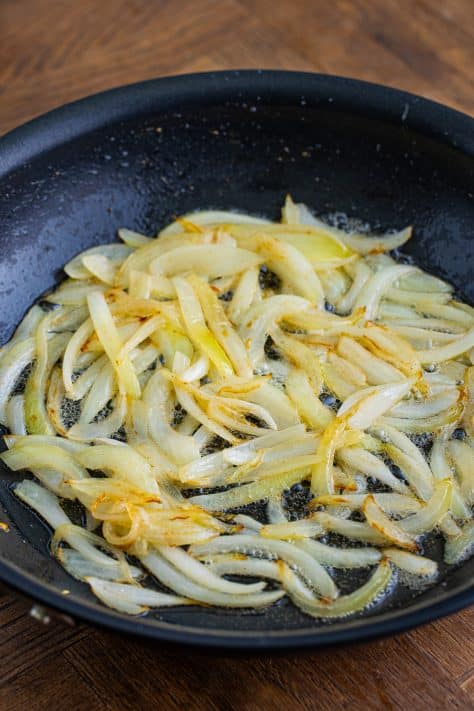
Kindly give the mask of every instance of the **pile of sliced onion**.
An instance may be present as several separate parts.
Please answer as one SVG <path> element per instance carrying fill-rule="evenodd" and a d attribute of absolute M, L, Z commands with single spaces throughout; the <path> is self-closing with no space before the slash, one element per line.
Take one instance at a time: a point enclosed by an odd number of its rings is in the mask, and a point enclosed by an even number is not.
<path fill-rule="evenodd" d="M 45 298 L 51 308 L 33 306 L 0 354 L 0 423 L 9 429 L 2 460 L 13 471 L 29 470 L 35 478 L 18 482 L 14 493 L 52 528 L 51 552 L 71 575 L 86 582 L 101 602 L 123 613 L 140 614 L 154 607 L 198 604 L 250 609 L 275 604 L 285 595 L 306 614 L 319 618 L 343 617 L 371 609 L 391 594 L 398 572 L 431 582 L 439 573 L 436 562 L 420 554 L 424 536 L 434 531 L 445 538 L 445 563 L 455 565 L 474 553 L 474 309 L 456 300 L 450 286 L 413 265 L 398 263 L 389 253 L 410 239 L 411 227 L 379 236 L 344 232 L 322 221 L 287 197 L 280 224 L 234 212 L 206 211 L 183 215 L 152 238 L 122 228 L 119 242 L 95 247 L 75 256 L 65 267 L 67 278 Z M 333 575 L 333 569 L 368 569 L 365 583 L 342 595 Z M 62 505 L 68 498 L 84 508 L 84 527 L 73 524 Z M 288 491 L 295 485 L 306 489 L 308 502 L 295 516 Z M 248 505 L 259 504 L 260 516 L 249 515 Z"/>

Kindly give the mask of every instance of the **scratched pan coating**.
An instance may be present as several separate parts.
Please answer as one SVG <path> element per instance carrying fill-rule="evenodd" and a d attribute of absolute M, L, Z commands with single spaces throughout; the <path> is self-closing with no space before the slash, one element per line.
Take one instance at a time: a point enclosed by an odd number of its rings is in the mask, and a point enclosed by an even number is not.
<path fill-rule="evenodd" d="M 6 342 L 30 303 L 61 278 L 61 266 L 77 252 L 98 243 L 110 241 L 120 225 L 152 234 L 174 215 L 202 207 L 245 210 L 275 219 L 287 190 L 323 215 L 336 212 L 358 217 L 377 230 L 414 224 L 416 237 L 405 248 L 421 267 L 450 281 L 468 301 L 473 302 L 474 158 L 473 120 L 467 116 L 412 95 L 352 80 L 300 73 L 244 71 L 166 78 L 118 89 L 65 106 L 12 132 L 0 141 L 0 343 Z M 415 591 L 400 585 L 381 607 L 359 618 L 327 624 L 305 616 L 286 600 L 260 613 L 196 607 L 168 610 L 138 618 L 125 617 L 102 606 L 89 592 L 86 586 L 70 578 L 48 553 L 49 532 L 39 519 L 11 496 L 10 483 L 22 476 L 0 469 L 0 520 L 10 523 L 10 533 L 0 533 L 0 578 L 27 595 L 77 618 L 120 631 L 162 640 L 225 648 L 270 649 L 323 645 L 394 633 L 454 611 L 474 601 L 474 559 L 455 569 L 441 568 L 440 580 L 433 588 Z M 440 540 L 429 540 L 429 554 L 440 559 Z"/>

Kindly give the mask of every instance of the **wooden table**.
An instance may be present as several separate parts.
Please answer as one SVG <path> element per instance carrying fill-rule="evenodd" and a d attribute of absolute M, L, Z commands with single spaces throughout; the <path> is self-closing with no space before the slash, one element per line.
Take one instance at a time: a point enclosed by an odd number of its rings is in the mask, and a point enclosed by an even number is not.
<path fill-rule="evenodd" d="M 107 88 L 160 75 L 238 67 L 288 68 L 348 75 L 404 88 L 473 113 L 474 19 L 473 0 L 282 0 L 0 0 L 0 134 L 43 112 L 68 101 Z M 0 597 L 0 707 L 6 711 L 126 709 L 205 709 L 251 711 L 262 709 L 422 709 L 474 709 L 474 615 L 472 609 L 394 638 L 351 647 L 283 657 L 262 656 L 248 659 L 212 658 L 204 653 L 162 649 L 81 626 L 72 628 L 54 620 L 47 627 L 28 616 L 29 604 L 9 593 Z"/>

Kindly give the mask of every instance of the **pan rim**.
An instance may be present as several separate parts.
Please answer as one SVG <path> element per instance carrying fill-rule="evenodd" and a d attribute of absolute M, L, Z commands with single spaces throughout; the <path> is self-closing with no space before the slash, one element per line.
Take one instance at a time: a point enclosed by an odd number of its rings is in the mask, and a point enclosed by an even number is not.
<path fill-rule="evenodd" d="M 336 111 L 358 113 L 387 122 L 398 124 L 448 145 L 468 156 L 474 156 L 474 120 L 466 114 L 419 96 L 381 85 L 338 76 L 300 72 L 261 70 L 234 70 L 181 75 L 149 80 L 105 91 L 59 107 L 13 130 L 0 139 L 0 179 L 43 153 L 95 130 L 158 109 L 159 98 L 168 99 L 167 109 L 186 100 L 210 106 L 227 98 L 240 101 L 260 93 L 266 101 L 276 104 L 304 97 L 308 106 L 324 106 Z M 223 648 L 264 650 L 303 647 L 312 647 L 365 640 L 399 632 L 454 612 L 474 603 L 474 582 L 467 582 L 429 602 L 419 601 L 404 609 L 394 609 L 372 617 L 363 617 L 318 628 L 311 627 L 293 630 L 254 631 L 213 629 L 164 622 L 155 618 L 139 618 L 127 617 L 88 601 L 78 601 L 61 593 L 10 562 L 0 559 L 0 580 L 42 603 L 81 620 L 117 631 L 164 641 Z"/>

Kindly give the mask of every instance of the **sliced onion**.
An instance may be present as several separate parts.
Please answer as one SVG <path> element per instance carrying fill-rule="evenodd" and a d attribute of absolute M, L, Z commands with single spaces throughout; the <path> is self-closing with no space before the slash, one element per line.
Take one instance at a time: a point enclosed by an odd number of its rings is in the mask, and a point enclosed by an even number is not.
<path fill-rule="evenodd" d="M 369 279 L 359 294 L 354 305 L 354 309 L 365 307 L 365 316 L 367 320 L 372 321 L 376 319 L 380 301 L 384 294 L 396 280 L 414 271 L 415 267 L 408 265 L 396 265 L 388 267 L 377 272 Z"/>
<path fill-rule="evenodd" d="M 369 525 L 374 529 L 379 532 L 386 538 L 399 547 L 414 551 L 418 549 L 415 539 L 405 530 L 387 516 L 377 502 L 373 495 L 368 495 L 365 500 L 363 505 L 362 510 Z"/>
<path fill-rule="evenodd" d="M 116 582 L 130 581 L 130 577 L 126 572 L 121 561 L 113 561 L 111 565 L 105 566 L 93 561 L 87 559 L 77 551 L 71 548 L 58 548 L 56 555 L 58 559 L 69 574 L 77 579 L 82 580 L 91 577 Z M 129 573 L 134 581 L 144 576 L 144 572 L 135 566 L 129 566 Z"/>
<path fill-rule="evenodd" d="M 232 536 L 221 536 L 205 544 L 191 546 L 191 553 L 199 557 L 204 557 L 218 553 L 238 552 L 248 555 L 281 559 L 296 569 L 315 590 L 328 599 L 335 599 L 338 593 L 335 584 L 321 565 L 309 555 L 294 545 L 283 541 L 271 540 L 265 540 L 258 536 L 244 535 L 236 535 Z"/>
<path fill-rule="evenodd" d="M 330 409 L 323 405 L 319 398 L 311 386 L 309 379 L 304 371 L 295 369 L 291 373 L 286 382 L 286 391 L 290 397 L 298 411 L 300 416 L 312 430 L 318 431 L 327 427 L 334 418 L 334 414 Z"/>
<path fill-rule="evenodd" d="M 400 528 L 407 533 L 416 535 L 430 531 L 440 523 L 443 517 L 449 510 L 451 502 L 452 490 L 452 485 L 450 479 L 444 479 L 435 483 L 433 495 L 423 508 L 417 513 L 407 517 L 398 523 Z"/>
<path fill-rule="evenodd" d="M 122 343 L 109 308 L 103 295 L 99 292 L 93 292 L 88 297 L 88 303 L 91 319 L 99 339 L 104 349 L 116 371 L 120 390 L 131 397 L 140 397 L 140 386 L 136 374 L 128 356 L 120 357 L 122 347 Z"/>
<path fill-rule="evenodd" d="M 11 398 L 8 402 L 6 408 L 6 423 L 10 431 L 14 435 L 26 435 L 27 433 L 26 429 L 25 414 L 24 399 L 23 395 L 18 395 Z"/>
<path fill-rule="evenodd" d="M 121 240 L 128 246 L 134 249 L 148 244 L 153 241 L 153 239 L 135 231 L 123 228 L 118 229 L 118 235 Z"/>
<path fill-rule="evenodd" d="M 312 265 L 299 249 L 267 234 L 257 234 L 247 236 L 238 236 L 238 244 L 245 248 L 255 250 L 269 268 L 279 276 L 286 285 L 295 293 L 307 299 L 313 304 L 320 308 L 324 307 L 324 295 L 321 283 Z"/>
<path fill-rule="evenodd" d="M 180 569 L 173 566 L 157 553 L 153 552 L 139 558 L 142 563 L 160 582 L 170 589 L 181 595 L 202 603 L 227 607 L 247 608 L 262 607 L 272 604 L 283 596 L 285 592 L 278 590 L 244 594 L 232 594 L 215 591 L 198 584 L 192 580 Z"/>
<path fill-rule="evenodd" d="M 366 375 L 369 383 L 372 385 L 380 385 L 404 380 L 404 376 L 401 371 L 383 360 L 371 354 L 369 351 L 352 339 L 342 336 L 339 340 L 337 348 L 339 354 L 351 362 L 356 362 Z"/>
<path fill-rule="evenodd" d="M 255 267 L 245 271 L 240 278 L 236 288 L 234 292 L 232 300 L 228 310 L 228 317 L 234 324 L 239 325 L 242 319 L 252 304 L 259 290 L 259 269 Z"/>
<path fill-rule="evenodd" d="M 460 535 L 448 540 L 445 545 L 444 559 L 446 563 L 451 564 L 451 565 L 460 563 L 470 557 L 474 551 L 474 521 L 468 521 L 462 528 Z"/>
<path fill-rule="evenodd" d="M 422 351 L 417 351 L 417 355 L 421 363 L 426 364 L 430 364 L 455 358 L 461 355 L 474 347 L 474 328 L 472 328 L 462 337 L 454 340 L 450 343 L 443 346 Z"/>
<path fill-rule="evenodd" d="M 370 476 L 389 486 L 395 491 L 403 495 L 406 491 L 406 485 L 394 476 L 386 464 L 380 459 L 370 452 L 358 447 L 344 448 L 338 449 L 336 458 L 349 466 L 362 473 L 366 476 Z"/>
<path fill-rule="evenodd" d="M 158 550 L 163 558 L 179 569 L 185 571 L 187 576 L 195 582 L 205 587 L 218 592 L 233 594 L 245 594 L 260 592 L 265 587 L 265 583 L 244 584 L 232 582 L 221 578 L 214 573 L 205 565 L 204 565 L 180 548 L 165 546 L 160 546 Z"/>
<path fill-rule="evenodd" d="M 386 545 L 388 539 L 385 535 L 370 526 L 366 523 L 344 519 L 322 512 L 316 512 L 313 517 L 325 530 L 340 534 L 348 538 L 376 545 Z"/>
<path fill-rule="evenodd" d="M 320 524 L 310 518 L 300 519 L 296 521 L 288 521 L 280 523 L 272 523 L 263 526 L 260 531 L 260 535 L 269 539 L 277 539 L 293 541 L 301 539 L 311 538 L 314 536 L 320 536 L 324 531 Z"/>
<path fill-rule="evenodd" d="M 224 511 L 228 509 L 238 508 L 247 504 L 255 502 L 279 495 L 286 489 L 303 480 L 308 476 L 308 469 L 288 472 L 240 486 L 219 493 L 211 494 L 205 494 L 192 496 L 189 501 L 200 506 L 209 511 Z"/>
<path fill-rule="evenodd" d="M 24 340 L 20 340 L 2 353 L 2 357 L 0 373 L 0 424 L 7 424 L 6 417 L 6 409 L 9 396 L 22 372 L 31 363 L 35 356 L 36 352 L 36 343 L 34 338 L 28 338 Z"/>
<path fill-rule="evenodd" d="M 329 618 L 346 617 L 361 611 L 376 604 L 388 589 L 392 579 L 392 572 L 390 566 L 387 562 L 382 561 L 367 582 L 352 593 L 342 596 L 336 600 L 327 602 L 314 598 L 307 590 L 302 589 L 295 579 L 295 575 L 289 568 L 282 568 L 282 583 L 292 600 L 308 615 L 318 618 Z"/>
<path fill-rule="evenodd" d="M 109 472 L 113 476 L 130 483 L 146 492 L 154 494 L 158 492 L 158 487 L 152 475 L 148 462 L 130 446 L 117 447 L 104 445 L 97 445 L 76 453 L 76 460 L 83 466 L 89 469 Z"/>
<path fill-rule="evenodd" d="M 449 451 L 452 457 L 459 479 L 461 492 L 469 507 L 474 504 L 474 450 L 465 442 L 457 440 L 451 440 L 448 445 Z"/>
<path fill-rule="evenodd" d="M 389 514 L 404 515 L 415 513 L 420 510 L 421 504 L 416 498 L 402 494 L 394 493 L 377 493 L 372 495 L 380 508 Z M 316 497 L 311 503 L 311 507 L 320 506 L 339 506 L 348 507 L 350 511 L 362 509 L 366 498 L 366 494 L 350 494 L 325 495 Z"/>
<path fill-rule="evenodd" d="M 90 586 L 94 594 L 107 606 L 124 613 L 128 614 L 137 615 L 147 611 L 150 608 L 154 608 L 186 605 L 193 604 L 193 601 L 187 599 L 179 596 L 167 594 L 144 588 L 136 585 L 126 584 L 108 581 L 98 577 L 89 576 L 84 579 Z"/>
<path fill-rule="evenodd" d="M 393 383 L 385 385 L 374 386 L 357 392 L 348 398 L 338 410 L 337 417 L 341 418 L 344 416 L 351 427 L 358 429 L 368 429 L 378 418 L 389 410 L 398 402 L 409 393 L 413 383 L 409 380 L 401 383 Z"/>
<path fill-rule="evenodd" d="M 119 243 L 111 243 L 113 244 L 99 245 L 82 252 L 75 257 L 64 266 L 64 270 L 68 276 L 74 279 L 88 279 L 90 276 L 90 272 L 83 260 L 93 256 L 99 256 L 110 260 L 119 263 L 131 253 L 131 249 L 127 246 Z"/>
<path fill-rule="evenodd" d="M 387 548 L 382 551 L 385 558 L 398 568 L 413 575 L 432 579 L 436 577 L 438 572 L 438 567 L 436 562 L 430 559 L 420 555 L 415 555 L 406 551 L 395 548 Z"/>

